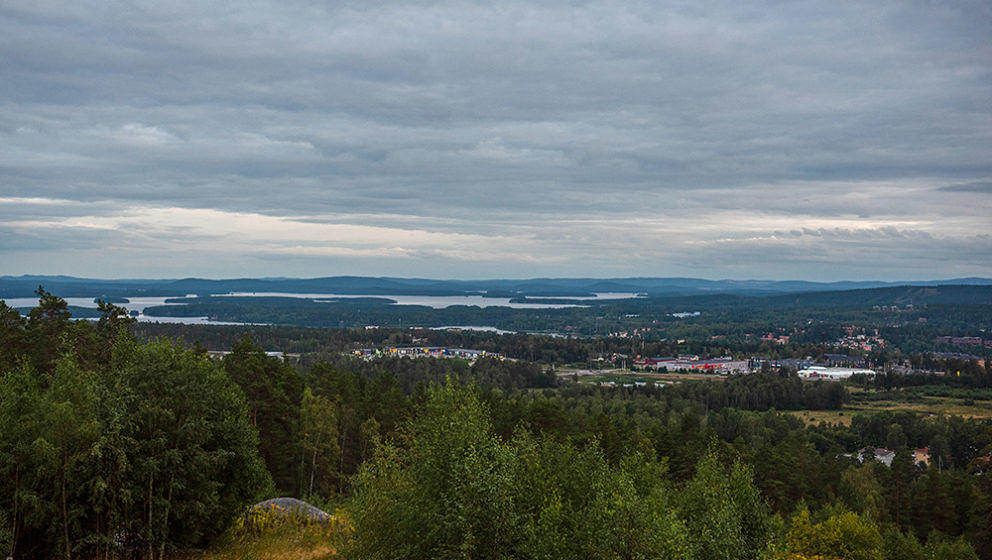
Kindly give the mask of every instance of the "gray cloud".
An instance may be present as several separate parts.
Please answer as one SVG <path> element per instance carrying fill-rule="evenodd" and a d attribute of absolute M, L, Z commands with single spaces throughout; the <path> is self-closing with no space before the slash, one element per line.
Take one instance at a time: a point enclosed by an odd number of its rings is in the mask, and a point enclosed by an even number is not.
<path fill-rule="evenodd" d="M 992 181 L 979 181 L 981 182 L 976 182 L 952 185 L 948 185 L 940 188 L 939 190 L 949 192 L 964 192 L 987 193 L 992 193 Z"/>
<path fill-rule="evenodd" d="M 945 5 L 908 1 L 865 3 L 595 2 L 383 2 L 371 3 L 263 2 L 246 9 L 203 3 L 9 2 L 0 7 L 0 224 L 0 273 L 43 272 L 78 273 L 87 266 L 63 253 L 89 239 L 79 228 L 102 231 L 91 250 L 107 252 L 110 265 L 128 268 L 128 275 L 242 275 L 356 273 L 443 276 L 604 275 L 618 273 L 818 277 L 947 276 L 924 264 L 935 254 L 952 269 L 992 275 L 992 251 L 975 233 L 988 231 L 992 177 L 992 8 L 982 1 Z M 367 225 L 398 232 L 370 243 L 318 239 L 345 226 Z M 252 235 L 256 248 L 238 243 L 241 214 L 270 217 L 279 237 Z M 202 230 L 205 217 L 226 225 Z M 406 233 L 435 232 L 447 241 Z M 301 250 L 289 242 L 299 230 Z M 851 256 L 852 246 L 872 261 Z"/>

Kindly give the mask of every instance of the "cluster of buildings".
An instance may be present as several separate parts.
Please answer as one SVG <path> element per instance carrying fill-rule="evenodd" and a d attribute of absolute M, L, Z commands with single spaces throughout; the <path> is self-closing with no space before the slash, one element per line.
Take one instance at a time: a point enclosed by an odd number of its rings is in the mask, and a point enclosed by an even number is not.
<path fill-rule="evenodd" d="M 503 359 L 503 355 L 484 350 L 457 348 L 416 346 L 409 347 L 364 348 L 352 351 L 353 355 L 369 359 L 380 357 L 410 357 L 459 358 L 473 360 L 483 357 L 499 359 Z"/>
<path fill-rule="evenodd" d="M 750 361 L 751 369 L 757 371 L 763 369 L 766 363 L 771 369 L 778 369 L 784 367 L 797 371 L 811 365 L 816 365 L 816 361 L 811 358 L 793 358 L 773 359 L 758 357 Z"/>
<path fill-rule="evenodd" d="M 841 354 L 827 353 L 823 355 L 823 362 L 829 366 L 841 366 L 862 367 L 866 365 L 864 356 Z"/>
<path fill-rule="evenodd" d="M 964 337 L 942 336 L 935 339 L 936 343 L 942 343 L 960 346 L 992 346 L 992 339 L 984 340 L 980 337 Z"/>
<path fill-rule="evenodd" d="M 911 312 L 915 310 L 914 305 L 910 303 L 901 308 L 897 305 L 888 306 L 884 305 L 874 305 L 873 308 L 874 311 L 899 312 Z"/>
<path fill-rule="evenodd" d="M 743 373 L 751 371 L 750 365 L 747 360 L 736 360 L 730 357 L 704 359 L 694 356 L 670 357 L 639 357 L 635 358 L 633 365 L 639 368 L 670 371 L 696 371 L 718 373 Z"/>
<path fill-rule="evenodd" d="M 269 357 L 281 359 L 293 358 L 298 359 L 301 355 L 298 353 L 285 353 L 281 351 L 266 351 L 265 354 Z M 232 353 L 231 351 L 220 351 L 208 350 L 207 355 L 213 359 L 220 359 Z"/>
<path fill-rule="evenodd" d="M 768 333 L 759 338 L 762 342 L 773 342 L 779 344 L 784 344 L 788 343 L 790 339 L 790 335 L 775 335 L 771 333 Z"/>
<path fill-rule="evenodd" d="M 869 352 L 876 348 L 885 348 L 886 342 L 883 338 L 879 337 L 877 329 L 875 329 L 873 334 L 865 332 L 864 328 L 852 327 L 845 327 L 846 335 L 835 342 L 835 345 L 845 348 L 863 350 L 861 351 Z"/>
<path fill-rule="evenodd" d="M 856 374 L 875 375 L 875 371 L 865 368 L 863 357 L 837 354 L 826 354 L 822 362 L 818 363 L 811 359 L 793 359 L 771 360 L 758 358 L 754 359 L 737 359 L 727 357 L 704 359 L 694 355 L 683 356 L 649 357 L 637 356 L 633 361 L 633 366 L 640 369 L 670 372 L 696 372 L 726 374 L 737 373 L 748 373 L 761 370 L 765 365 L 774 368 L 786 367 L 796 370 L 800 376 L 807 378 L 833 380 L 844 379 Z"/>
<path fill-rule="evenodd" d="M 765 367 L 777 368 L 786 367 L 797 371 L 799 376 L 814 379 L 837 380 L 844 379 L 856 374 L 861 374 L 874 376 L 876 372 L 865 367 L 864 357 L 837 354 L 827 354 L 822 361 L 818 362 L 811 359 L 792 359 L 770 360 L 766 358 L 738 359 L 727 357 L 703 359 L 695 355 L 686 356 L 646 357 L 638 356 L 633 361 L 633 366 L 640 369 L 670 372 L 698 372 L 723 374 L 738 373 L 748 373 L 761 370 Z"/>
<path fill-rule="evenodd" d="M 874 376 L 877 372 L 866 367 L 865 357 L 854 355 L 826 353 L 818 363 L 811 360 L 781 360 L 789 364 L 782 364 L 795 368 L 800 377 L 815 379 L 836 380 L 845 379 L 857 374 Z"/>
<path fill-rule="evenodd" d="M 980 365 L 984 365 L 984 359 L 980 356 L 972 354 L 956 352 L 929 352 L 928 355 L 932 357 L 946 360 L 951 359 L 956 359 L 969 361 L 973 360 L 978 361 Z"/>
<path fill-rule="evenodd" d="M 652 331 L 652 327 L 639 327 L 631 330 L 627 330 L 610 332 L 609 336 L 618 338 L 641 337 L 645 336 Z"/>
<path fill-rule="evenodd" d="M 848 457 L 855 457 L 862 463 L 872 460 L 876 460 L 890 467 L 895 455 L 895 451 L 885 448 L 868 446 L 860 449 L 852 454 L 843 454 Z M 929 446 L 923 448 L 911 450 L 914 463 L 929 467 L 930 461 Z"/>

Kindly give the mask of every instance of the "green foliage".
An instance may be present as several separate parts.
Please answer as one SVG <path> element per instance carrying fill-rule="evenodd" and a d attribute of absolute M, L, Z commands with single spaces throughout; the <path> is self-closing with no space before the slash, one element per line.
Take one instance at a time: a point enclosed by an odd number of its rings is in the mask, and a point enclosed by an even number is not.
<path fill-rule="evenodd" d="M 839 493 L 846 506 L 851 510 L 869 519 L 876 520 L 880 519 L 883 508 L 882 486 L 874 476 L 874 472 L 869 464 L 859 467 L 851 467 L 843 471 L 838 488 Z"/>
<path fill-rule="evenodd" d="M 729 376 L 725 383 L 680 384 L 666 389 L 674 397 L 690 398 L 706 403 L 708 408 L 719 409 L 730 406 L 750 410 L 767 410 L 771 408 L 783 410 L 801 410 L 840 409 L 848 397 L 846 389 L 840 384 L 833 382 L 804 382 L 795 376 L 782 376 L 759 373 Z"/>
<path fill-rule="evenodd" d="M 937 533 L 932 533 L 928 539 L 926 548 L 928 560 L 977 560 L 979 558 L 974 549 L 963 537 L 953 538 L 949 538 L 944 535 Z"/>
<path fill-rule="evenodd" d="M 728 470 L 720 464 L 717 454 L 711 450 L 699 461 L 694 478 L 681 490 L 678 498 L 680 509 L 689 531 L 690 541 L 696 557 L 702 560 L 719 559 L 753 559 L 762 558 L 771 534 L 767 508 L 759 492 L 753 485 L 753 476 L 749 467 L 736 460 Z"/>
<path fill-rule="evenodd" d="M 791 552 L 806 555 L 815 555 L 835 557 L 845 560 L 882 560 L 882 538 L 874 524 L 852 512 L 848 512 L 832 516 L 820 523 L 812 524 L 808 510 L 803 509 L 793 517 L 791 527 L 788 534 L 788 545 Z"/>
<path fill-rule="evenodd" d="M 51 371 L 56 357 L 62 352 L 67 342 L 63 336 L 71 327 L 70 319 L 71 315 L 65 301 L 39 287 L 36 292 L 39 297 L 39 304 L 28 313 L 26 335 L 35 367 L 42 371 Z"/>
<path fill-rule="evenodd" d="M 30 314 L 20 338 L 28 341 L 20 350 L 16 368 L 6 370 L 0 378 L 0 500 L 5 510 L 4 536 L 6 550 L 18 557 L 73 557 L 118 556 L 140 552 L 161 556 L 166 550 L 202 544 L 222 532 L 250 500 L 268 484 L 268 477 L 257 454 L 257 434 L 247 421 L 245 397 L 217 363 L 163 341 L 135 345 L 125 329 L 127 322 L 113 306 L 103 306 L 108 320 L 97 327 L 70 322 L 63 302 L 40 290 L 41 306 Z"/>
<path fill-rule="evenodd" d="M 338 457 L 340 453 L 337 411 L 334 405 L 328 398 L 321 395 L 314 395 L 309 387 L 304 389 L 300 413 L 301 419 L 302 447 L 305 454 L 304 458 L 310 461 L 309 479 L 306 495 L 311 496 L 316 490 L 322 495 L 330 495 L 335 491 L 329 486 L 330 482 L 328 471 L 338 464 Z M 318 486 L 315 487 L 315 479 L 319 473 Z"/>
<path fill-rule="evenodd" d="M 491 432 L 486 411 L 476 397 L 450 386 L 431 393 L 424 416 L 409 427 L 404 448 L 388 443 L 378 449 L 375 456 L 359 475 L 355 492 L 355 540 L 351 554 L 361 558 L 439 558 L 506 557 L 515 534 L 516 519 L 511 500 L 511 481 L 515 467 L 512 453 Z"/>
<path fill-rule="evenodd" d="M 260 443 L 259 451 L 277 489 L 285 493 L 297 493 L 304 483 L 304 470 L 300 467 L 303 451 L 300 447 L 298 418 L 303 386 L 303 382 L 299 373 L 289 365 L 276 358 L 270 357 L 246 336 L 233 346 L 231 353 L 224 357 L 223 366 L 232 380 L 240 386 L 247 400 L 249 421 L 258 431 Z"/>
<path fill-rule="evenodd" d="M 635 558 L 760 558 L 771 535 L 766 508 L 752 482 L 750 471 L 739 462 L 726 471 L 710 453 L 699 464 L 699 475 L 678 496 L 665 485 L 665 466 L 636 453 L 611 466 L 595 442 L 582 448 L 520 430 L 509 442 L 494 435 L 488 410 L 473 393 L 449 384 L 429 392 L 424 413 L 409 425 L 398 443 L 384 443 L 356 480 L 354 508 L 355 537 L 348 554 L 358 558 L 612 558 L 618 555 Z"/>
<path fill-rule="evenodd" d="M 886 560 L 929 560 L 927 553 L 924 547 L 912 533 L 904 533 L 893 527 L 889 527 L 883 534 L 883 558 Z"/>
<path fill-rule="evenodd" d="M 934 531 L 926 538 L 926 544 L 921 543 L 913 534 L 905 534 L 894 528 L 888 528 L 883 535 L 884 560 L 978 560 L 978 556 L 971 544 L 962 537 L 952 538 L 942 533 Z"/>
<path fill-rule="evenodd" d="M 145 525 L 147 539 L 182 546 L 200 544 L 220 533 L 242 508 L 268 484 L 268 477 L 257 455 L 258 440 L 255 431 L 246 421 L 244 396 L 220 367 L 203 356 L 179 349 L 166 341 L 132 347 L 118 374 L 129 403 L 123 438 L 134 446 L 125 451 L 130 458 L 134 486 L 132 498 L 151 521 Z"/>
<path fill-rule="evenodd" d="M 25 353 L 27 343 L 25 330 L 26 322 L 24 318 L 18 311 L 7 306 L 5 302 L 0 301 L 0 373 L 13 369 L 17 364 L 17 358 Z"/>
<path fill-rule="evenodd" d="M 687 558 L 690 551 L 685 528 L 674 507 L 672 494 L 665 482 L 665 465 L 651 461 L 639 454 L 630 455 L 615 466 L 609 464 L 597 445 L 591 444 L 583 449 L 548 438 L 538 438 L 522 430 L 513 440 L 512 447 L 518 463 L 516 507 L 521 512 L 524 538 L 519 555 L 528 558 L 610 558 L 622 551 L 641 558 Z"/>

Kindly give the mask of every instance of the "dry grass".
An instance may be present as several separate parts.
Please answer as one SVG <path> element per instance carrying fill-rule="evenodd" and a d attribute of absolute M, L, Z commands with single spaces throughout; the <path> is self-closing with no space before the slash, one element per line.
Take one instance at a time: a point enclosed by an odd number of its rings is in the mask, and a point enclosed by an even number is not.
<path fill-rule="evenodd" d="M 657 383 L 667 383 L 683 381 L 717 381 L 721 382 L 726 380 L 726 376 L 715 374 L 691 373 L 672 373 L 638 372 L 627 370 L 613 369 L 615 370 L 584 370 L 581 374 L 577 371 L 571 372 L 559 371 L 559 375 L 566 377 L 574 373 L 579 376 L 579 382 L 584 383 L 610 382 L 627 384 L 637 382 L 655 381 Z"/>
<path fill-rule="evenodd" d="M 795 411 L 789 412 L 800 418 L 808 425 L 818 424 L 822 422 L 836 424 L 849 425 L 853 416 L 860 413 L 869 413 L 887 411 L 892 412 L 907 411 L 926 416 L 960 416 L 965 418 L 982 419 L 992 418 L 992 404 L 988 401 L 977 401 L 971 405 L 964 404 L 962 399 L 950 397 L 922 397 L 918 401 L 910 402 L 887 400 L 858 402 L 846 405 L 842 410 L 806 411 Z"/>
<path fill-rule="evenodd" d="M 816 425 L 822 422 L 829 424 L 840 424 L 846 426 L 850 425 L 852 416 L 856 412 L 846 408 L 843 410 L 823 410 L 809 411 L 805 410 L 797 411 L 788 411 L 788 413 L 798 417 L 807 425 Z"/>
<path fill-rule="evenodd" d="M 337 510 L 330 522 L 315 522 L 302 515 L 287 515 L 276 508 L 262 509 L 257 508 L 241 520 L 222 540 L 209 550 L 201 554 L 184 556 L 184 560 L 328 560 L 337 558 L 337 547 L 351 532 L 351 526 L 346 516 Z"/>
<path fill-rule="evenodd" d="M 961 398 L 943 397 L 924 397 L 918 402 L 903 402 L 886 400 L 856 405 L 860 409 L 868 411 L 909 411 L 927 415 L 942 415 L 949 416 L 954 415 L 976 419 L 992 418 L 992 410 L 988 401 L 977 401 L 973 404 L 966 405 Z"/>
<path fill-rule="evenodd" d="M 189 560 L 329 560 L 337 558 L 335 549 L 328 544 L 315 543 L 300 539 L 291 535 L 285 535 L 280 537 L 270 536 L 259 538 L 254 540 L 231 543 L 218 547 L 199 556 L 189 557 Z"/>

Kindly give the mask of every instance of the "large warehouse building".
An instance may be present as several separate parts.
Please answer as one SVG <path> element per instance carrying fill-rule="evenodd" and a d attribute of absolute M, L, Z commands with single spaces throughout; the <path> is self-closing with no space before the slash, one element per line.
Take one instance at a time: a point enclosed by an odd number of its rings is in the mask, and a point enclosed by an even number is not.
<path fill-rule="evenodd" d="M 830 367 L 824 366 L 808 366 L 798 371 L 798 375 L 802 377 L 816 378 L 839 379 L 848 378 L 856 374 L 875 375 L 874 371 L 869 369 L 857 368 Z"/>

